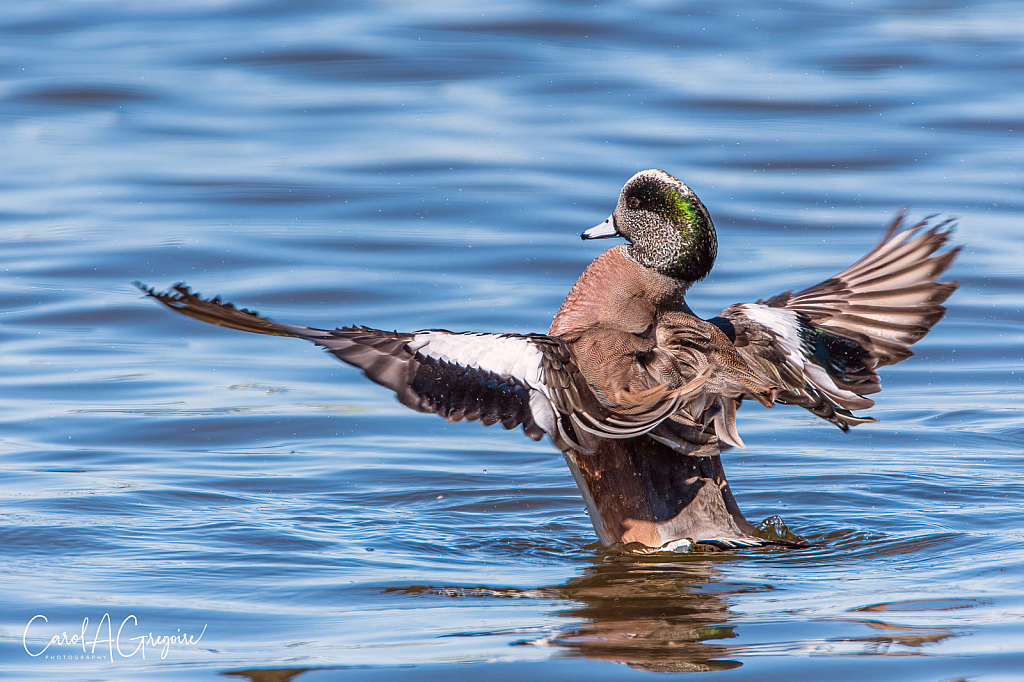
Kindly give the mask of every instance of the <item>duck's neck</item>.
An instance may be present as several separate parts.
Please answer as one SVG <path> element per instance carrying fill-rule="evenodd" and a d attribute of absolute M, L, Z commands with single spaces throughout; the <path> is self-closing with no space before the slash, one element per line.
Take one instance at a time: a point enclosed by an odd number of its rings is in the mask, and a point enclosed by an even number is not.
<path fill-rule="evenodd" d="M 694 282 L 663 273 L 659 268 L 650 266 L 638 260 L 631 251 L 632 245 L 627 243 L 611 250 L 619 253 L 623 259 L 630 262 L 636 270 L 633 277 L 643 280 L 648 300 L 659 310 L 675 310 L 684 308 L 686 304 L 684 298 L 687 291 Z"/>

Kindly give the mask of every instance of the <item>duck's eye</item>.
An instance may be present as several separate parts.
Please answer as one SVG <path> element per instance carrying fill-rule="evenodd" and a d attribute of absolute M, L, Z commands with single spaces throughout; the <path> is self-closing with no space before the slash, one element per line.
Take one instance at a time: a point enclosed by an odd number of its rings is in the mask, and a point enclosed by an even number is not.
<path fill-rule="evenodd" d="M 634 210 L 639 208 L 641 203 L 640 199 L 634 196 L 628 198 L 626 203 L 629 208 Z"/>

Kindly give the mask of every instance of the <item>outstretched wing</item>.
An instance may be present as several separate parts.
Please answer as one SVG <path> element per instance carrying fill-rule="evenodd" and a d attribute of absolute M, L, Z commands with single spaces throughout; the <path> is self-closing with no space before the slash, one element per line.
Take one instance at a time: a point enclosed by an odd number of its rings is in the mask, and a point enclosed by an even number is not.
<path fill-rule="evenodd" d="M 905 230 L 902 214 L 895 219 L 879 243 L 868 254 L 837 276 L 798 292 L 788 291 L 766 300 L 732 305 L 711 321 L 728 335 L 747 363 L 788 388 L 777 395 L 776 402 L 799 405 L 843 429 L 875 419 L 855 416 L 851 410 L 869 409 L 875 402 L 863 396 L 881 391 L 878 367 L 894 364 L 911 356 L 910 346 L 924 336 L 945 314 L 943 303 L 960 283 L 936 281 L 960 251 L 960 247 L 935 255 L 949 240 L 952 230 L 949 219 L 927 229 L 930 217 Z"/>
<path fill-rule="evenodd" d="M 426 330 L 410 333 L 388 332 L 359 326 L 327 330 L 279 323 L 215 298 L 205 300 L 180 283 L 164 294 L 137 283 L 139 289 L 176 311 L 202 321 L 246 332 L 300 338 L 317 344 L 345 362 L 361 369 L 369 379 L 394 391 L 400 403 L 420 412 L 437 414 L 452 422 L 480 420 L 485 426 L 500 423 L 508 430 L 520 425 L 527 435 L 537 441 L 547 432 L 558 447 L 592 451 L 600 438 L 627 438 L 645 434 L 667 418 L 697 386 L 698 381 L 672 390 L 661 387 L 651 391 L 646 410 L 614 410 L 600 402 L 579 370 L 567 342 L 546 335 L 456 333 L 445 330 Z"/>
<path fill-rule="evenodd" d="M 553 414 L 548 400 L 539 389 L 543 386 L 541 375 L 542 352 L 528 337 L 485 334 L 457 334 L 441 330 L 408 333 L 388 332 L 359 326 L 328 330 L 279 323 L 216 298 L 204 299 L 180 283 L 164 294 L 137 283 L 142 291 L 180 313 L 208 323 L 254 333 L 301 338 L 321 346 L 340 359 L 361 369 L 369 379 L 394 391 L 401 403 L 417 411 L 439 415 L 452 422 L 478 420 L 488 426 L 499 422 L 508 430 L 520 425 L 528 436 L 536 440 L 552 430 Z"/>

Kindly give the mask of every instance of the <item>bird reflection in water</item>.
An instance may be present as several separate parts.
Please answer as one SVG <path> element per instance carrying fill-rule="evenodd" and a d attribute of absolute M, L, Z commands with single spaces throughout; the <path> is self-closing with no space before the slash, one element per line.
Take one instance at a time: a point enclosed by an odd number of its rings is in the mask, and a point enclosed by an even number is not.
<path fill-rule="evenodd" d="M 557 589 L 562 598 L 579 604 L 558 614 L 575 619 L 586 618 L 586 622 L 551 637 L 549 643 L 586 657 L 619 662 L 638 669 L 673 672 L 726 670 L 741 666 L 740 662 L 728 659 L 730 648 L 726 641 L 736 637 L 729 610 L 729 594 L 758 589 L 749 585 L 731 587 L 716 580 L 717 571 L 712 561 L 693 561 L 664 563 L 612 561 L 587 568 L 582 576 L 571 580 Z"/>
<path fill-rule="evenodd" d="M 738 643 L 741 627 L 737 615 L 730 610 L 739 595 L 770 591 L 772 586 L 723 581 L 720 566 L 733 559 L 725 552 L 665 556 L 607 555 L 605 559 L 584 568 L 581 574 L 562 585 L 527 589 L 506 587 L 413 585 L 385 588 L 382 592 L 413 597 L 442 597 L 462 599 L 533 599 L 571 604 L 552 614 L 573 621 L 562 626 L 464 633 L 449 636 L 500 637 L 527 635 L 514 645 L 557 647 L 563 654 L 623 664 L 639 670 L 658 672 L 708 672 L 734 669 L 743 665 L 739 658 L 756 654 L 780 654 L 796 649 L 806 652 L 817 647 L 850 655 L 925 655 L 926 647 L 962 633 L 962 629 L 950 624 L 914 625 L 894 622 L 885 616 L 898 616 L 904 611 L 927 612 L 976 607 L 974 600 L 921 601 L 871 605 L 853 609 L 851 616 L 836 618 L 862 630 L 856 635 L 824 640 L 785 637 L 780 641 Z M 257 682 L 287 682 L 309 670 L 324 670 L 328 667 L 235 670 L 223 673 Z M 862 612 L 891 612 L 878 618 L 863 618 Z"/>
<path fill-rule="evenodd" d="M 725 670 L 741 666 L 740 662 L 726 659 L 732 651 L 726 641 L 736 636 L 731 621 L 729 595 L 760 589 L 748 584 L 731 586 L 719 581 L 716 561 L 694 555 L 675 555 L 670 563 L 662 557 L 609 555 L 605 561 L 586 567 L 581 574 L 563 585 L 530 589 L 487 587 L 461 587 L 412 586 L 386 589 L 391 592 L 420 595 L 438 595 L 461 598 L 527 598 L 572 602 L 571 606 L 553 614 L 576 621 L 563 627 L 471 634 L 497 636 L 529 633 L 530 637 L 514 643 L 521 645 L 548 646 L 562 648 L 566 654 L 621 663 L 643 670 L 685 672 Z M 715 553 L 714 557 L 728 560 L 727 555 Z"/>

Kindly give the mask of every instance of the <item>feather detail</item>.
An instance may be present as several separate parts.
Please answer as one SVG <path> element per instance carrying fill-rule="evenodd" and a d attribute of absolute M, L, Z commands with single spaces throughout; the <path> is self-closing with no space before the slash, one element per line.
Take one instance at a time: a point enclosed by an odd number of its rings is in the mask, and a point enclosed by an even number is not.
<path fill-rule="evenodd" d="M 713 420 L 715 431 L 719 438 L 730 445 L 740 448 L 745 448 L 745 444 L 739 435 L 736 422 L 737 410 L 737 401 L 720 395 L 716 403 L 717 408 L 714 413 Z"/>
<path fill-rule="evenodd" d="M 669 391 L 664 383 L 635 396 L 638 402 L 621 411 L 610 411 L 601 418 L 595 418 L 590 414 L 583 412 L 573 412 L 572 417 L 574 425 L 588 433 L 600 437 L 620 439 L 640 436 L 656 428 L 661 422 L 675 414 L 683 404 L 702 391 L 712 372 L 711 367 L 707 366 L 695 378 L 683 385 Z"/>
<path fill-rule="evenodd" d="M 903 213 L 894 220 L 879 243 L 868 254 L 836 276 L 796 293 L 786 292 L 766 300 L 731 306 L 711 322 L 730 335 L 739 351 L 749 363 L 761 369 L 767 377 L 777 377 L 786 388 L 775 397 L 778 403 L 799 405 L 843 429 L 874 419 L 854 415 L 850 410 L 870 408 L 874 403 L 865 396 L 881 390 L 877 369 L 911 357 L 910 346 L 924 336 L 945 314 L 943 303 L 958 286 L 957 282 L 940 283 L 936 281 L 960 251 L 960 247 L 935 255 L 948 241 L 952 230 L 949 219 L 927 229 L 930 217 L 905 230 Z"/>

